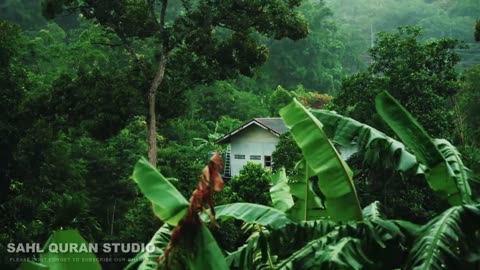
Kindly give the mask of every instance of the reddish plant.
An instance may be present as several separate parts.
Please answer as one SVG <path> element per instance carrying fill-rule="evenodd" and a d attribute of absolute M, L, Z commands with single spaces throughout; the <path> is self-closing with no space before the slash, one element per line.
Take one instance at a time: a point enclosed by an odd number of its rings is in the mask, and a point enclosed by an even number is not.
<path fill-rule="evenodd" d="M 200 180 L 190 199 L 190 204 L 185 216 L 172 231 L 169 245 L 165 250 L 164 255 L 159 258 L 160 262 L 163 256 L 165 263 L 165 269 L 168 269 L 168 256 L 170 252 L 186 234 L 195 230 L 202 222 L 199 215 L 200 211 L 209 216 L 211 227 L 216 226 L 215 219 L 215 213 L 213 197 L 213 191 L 220 192 L 223 188 L 224 182 L 220 174 L 222 167 L 222 159 L 217 151 L 210 160 L 207 166 L 205 166 L 200 177 Z M 207 211 L 206 206 L 210 209 L 210 212 Z"/>

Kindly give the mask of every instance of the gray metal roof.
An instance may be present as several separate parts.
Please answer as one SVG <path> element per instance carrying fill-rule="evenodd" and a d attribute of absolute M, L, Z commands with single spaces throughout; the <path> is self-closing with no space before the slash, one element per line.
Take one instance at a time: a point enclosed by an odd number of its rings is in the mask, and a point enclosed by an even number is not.
<path fill-rule="evenodd" d="M 274 131 L 279 135 L 280 135 L 289 131 L 289 130 L 285 125 L 282 119 L 278 117 L 274 118 L 254 118 L 254 120 L 258 122 L 268 128 Z"/>
<path fill-rule="evenodd" d="M 255 118 L 245 123 L 241 126 L 232 131 L 216 141 L 216 143 L 229 143 L 232 137 L 233 137 L 241 131 L 252 125 L 256 125 L 273 133 L 274 135 L 279 136 L 285 133 L 289 130 L 285 125 L 282 119 L 278 117 L 273 118 Z"/>

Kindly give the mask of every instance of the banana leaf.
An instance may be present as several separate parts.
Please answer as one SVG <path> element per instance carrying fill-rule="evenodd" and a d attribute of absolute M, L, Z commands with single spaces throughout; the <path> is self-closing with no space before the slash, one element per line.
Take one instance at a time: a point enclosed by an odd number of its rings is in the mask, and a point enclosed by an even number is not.
<path fill-rule="evenodd" d="M 340 115 L 335 112 L 326 110 L 310 110 L 313 115 L 324 125 L 324 129 L 329 138 L 335 143 L 344 146 L 350 146 L 354 141 L 359 149 L 365 153 L 365 162 L 378 164 L 385 168 L 391 168 L 396 171 L 405 172 L 413 170 L 416 173 L 424 173 L 424 167 L 418 162 L 416 156 L 407 151 L 402 143 L 367 125 L 350 118 Z"/>
<path fill-rule="evenodd" d="M 444 139 L 434 139 L 434 142 L 444 158 L 447 164 L 448 172 L 449 177 L 455 181 L 456 185 L 460 192 L 461 198 L 464 203 L 472 203 L 472 192 L 469 183 L 474 177 L 472 172 L 465 166 L 463 164 L 460 154 L 456 148 L 448 141 Z M 450 200 L 457 200 L 460 199 L 456 196 Z"/>
<path fill-rule="evenodd" d="M 272 175 L 272 185 L 270 188 L 270 195 L 273 205 L 273 207 L 283 212 L 285 212 L 293 206 L 294 204 L 293 198 L 288 183 L 288 179 L 284 168 L 281 168 L 278 172 Z"/>
<path fill-rule="evenodd" d="M 333 145 L 329 140 L 323 131 L 321 123 L 300 103 L 296 99 L 292 103 L 281 109 L 280 114 L 291 133 L 294 139 L 301 150 L 308 167 L 308 169 L 312 171 L 313 175 L 318 177 L 319 188 L 326 198 L 325 202 L 327 211 L 333 220 L 338 221 L 359 220 L 363 219 L 361 209 L 357 195 L 352 179 L 352 173 L 348 166 L 343 160 Z"/>
<path fill-rule="evenodd" d="M 401 259 L 406 257 L 408 250 L 404 248 L 409 244 L 411 234 L 417 230 L 416 225 L 392 220 L 383 220 L 375 214 L 375 218 L 366 219 L 361 222 L 352 221 L 339 224 L 326 220 L 312 221 L 290 224 L 277 230 L 272 231 L 268 240 L 274 254 L 278 260 L 274 262 L 274 269 L 400 269 L 405 261 Z"/>
<path fill-rule="evenodd" d="M 263 230 L 262 234 L 257 234 L 253 237 L 250 237 L 247 243 L 228 255 L 226 259 L 231 269 L 265 269 L 261 267 L 267 265 L 268 255 L 263 250 L 269 250 L 271 256 L 276 261 L 286 259 L 295 251 L 301 248 L 314 239 L 324 236 L 338 225 L 331 220 L 323 219 L 325 220 L 306 221 L 288 224 L 280 228 L 267 231 Z"/>
<path fill-rule="evenodd" d="M 250 238 L 247 243 L 238 248 L 237 250 L 228 254 L 225 260 L 226 260 L 227 264 L 231 270 L 251 269 L 255 269 L 261 262 L 261 253 L 258 247 L 258 237 Z"/>
<path fill-rule="evenodd" d="M 195 270 L 212 269 L 227 270 L 228 268 L 227 263 L 221 249 L 220 248 L 207 227 L 202 222 L 193 226 L 177 231 L 178 235 L 177 236 L 175 245 L 171 247 L 170 252 L 167 258 L 163 257 L 159 264 L 158 263 L 151 261 L 142 268 L 143 264 L 140 266 L 139 270 L 146 270 L 167 269 L 165 259 L 168 259 L 168 269 L 190 269 Z M 161 244 L 162 246 L 164 244 L 162 239 Z M 152 255 L 158 255 L 152 253 Z"/>
<path fill-rule="evenodd" d="M 480 241 L 478 234 L 480 227 L 480 210 L 479 206 L 469 205 L 452 207 L 423 226 L 420 233 L 412 247 L 404 269 L 477 269 L 478 265 L 477 263 L 480 259 L 479 255 Z"/>
<path fill-rule="evenodd" d="M 35 270 L 47 269 L 54 270 L 81 270 L 85 269 L 100 270 L 101 268 L 96 257 L 92 252 L 84 251 L 85 248 L 88 249 L 89 245 L 77 230 L 59 230 L 61 231 L 56 231 L 52 234 L 43 247 L 44 253 L 40 253 L 40 259 L 39 263 L 35 262 L 25 262 L 20 265 L 19 269 L 26 270 L 30 269 Z M 68 252 L 61 252 L 59 248 L 63 249 L 68 248 Z M 76 244 L 76 250 L 73 249 Z"/>
<path fill-rule="evenodd" d="M 225 220 L 232 218 L 238 219 L 248 223 L 252 223 L 270 227 L 273 228 L 278 228 L 283 226 L 286 224 L 294 222 L 289 219 L 285 213 L 277 209 L 262 205 L 250 203 L 245 203 L 241 202 L 239 203 L 234 203 L 230 204 L 222 205 L 215 207 L 216 219 Z"/>
<path fill-rule="evenodd" d="M 382 118 L 393 130 L 401 139 L 407 147 L 412 150 L 418 160 L 427 166 L 430 170 L 427 174 L 427 181 L 430 187 L 438 194 L 442 197 L 448 200 L 451 205 L 459 205 L 465 203 L 471 203 L 471 193 L 468 181 L 468 176 L 464 173 L 466 170 L 460 160 L 458 153 L 450 143 L 446 144 L 444 140 L 439 144 L 429 136 L 423 128 L 398 101 L 385 91 L 376 96 L 376 108 L 379 114 Z M 441 145 L 442 151 L 439 148 Z"/>
<path fill-rule="evenodd" d="M 189 206 L 188 202 L 176 188 L 160 173 L 154 168 L 150 164 L 146 159 L 142 158 L 136 163 L 132 177 L 138 185 L 141 191 L 153 204 L 154 213 L 164 222 L 174 226 L 183 218 Z"/>
<path fill-rule="evenodd" d="M 194 240 L 193 251 L 190 246 L 186 247 L 189 252 L 193 252 L 193 256 L 188 256 L 188 262 L 187 260 L 188 269 L 197 270 L 212 269 L 225 270 L 229 269 L 226 261 L 221 249 L 220 248 L 207 227 L 202 224 L 199 229 Z"/>
<path fill-rule="evenodd" d="M 363 209 L 362 213 L 363 213 L 364 218 L 370 220 L 374 220 L 385 219 L 385 215 L 383 213 L 381 205 L 379 201 L 375 201 Z"/>
<path fill-rule="evenodd" d="M 294 198 L 294 204 L 287 212 L 291 218 L 296 221 L 317 220 L 328 215 L 321 197 L 315 194 L 313 182 L 308 177 L 308 172 L 305 160 L 301 160 L 295 167 L 297 174 L 291 177 L 288 183 L 291 193 Z"/>
<path fill-rule="evenodd" d="M 145 251 L 143 253 L 139 253 L 127 266 L 124 270 L 132 269 L 145 270 L 154 269 L 158 269 L 158 261 L 159 257 L 163 255 L 165 249 L 168 245 L 170 241 L 171 233 L 171 229 L 168 224 L 165 223 L 154 235 L 147 245 L 149 248 L 145 248 Z M 139 264 L 138 269 L 134 267 Z"/>

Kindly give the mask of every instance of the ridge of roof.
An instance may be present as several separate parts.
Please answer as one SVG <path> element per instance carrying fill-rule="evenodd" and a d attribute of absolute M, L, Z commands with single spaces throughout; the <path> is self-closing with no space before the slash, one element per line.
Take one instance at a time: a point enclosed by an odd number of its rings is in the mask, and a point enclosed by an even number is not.
<path fill-rule="evenodd" d="M 230 141 L 231 137 L 235 136 L 236 134 L 245 129 L 253 124 L 255 124 L 272 133 L 277 136 L 279 136 L 288 131 L 288 129 L 285 125 L 283 121 L 280 117 L 265 117 L 263 118 L 255 118 L 241 125 L 240 127 L 236 128 L 216 141 L 216 143 L 224 143 Z"/>

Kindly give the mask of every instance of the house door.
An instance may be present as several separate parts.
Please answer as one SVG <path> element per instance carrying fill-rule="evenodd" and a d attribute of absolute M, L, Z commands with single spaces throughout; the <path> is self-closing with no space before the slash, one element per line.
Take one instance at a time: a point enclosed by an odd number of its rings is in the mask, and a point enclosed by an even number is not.
<path fill-rule="evenodd" d="M 264 168 L 269 171 L 273 170 L 272 169 L 271 167 L 272 165 L 272 160 L 271 156 L 264 156 Z"/>

